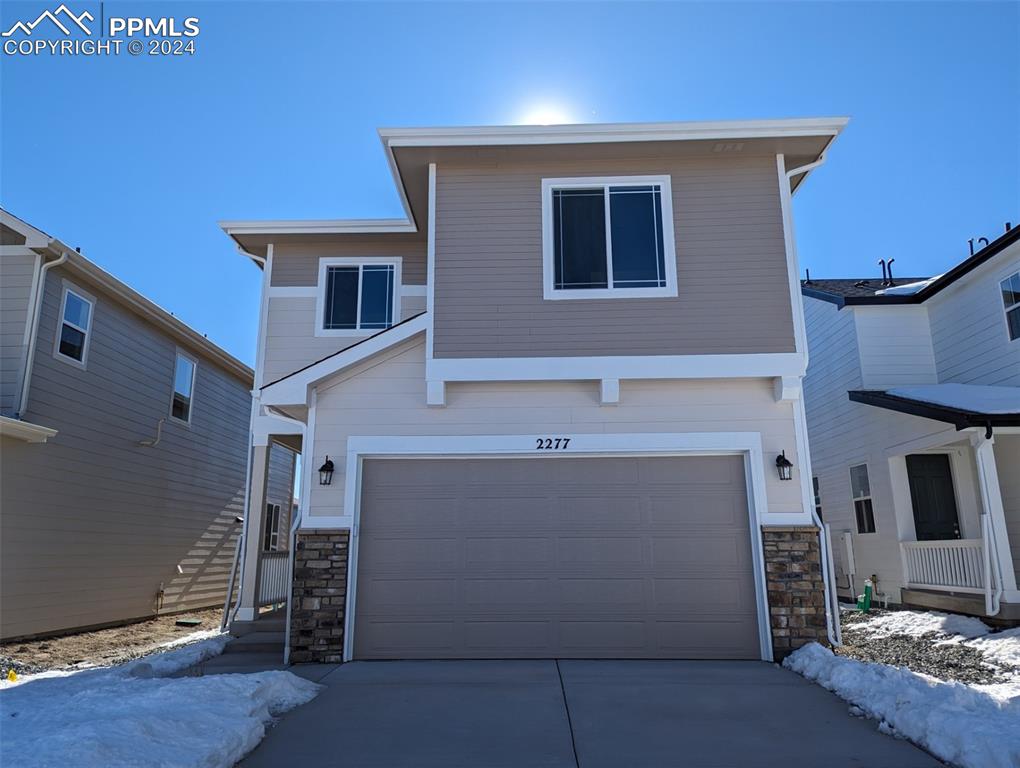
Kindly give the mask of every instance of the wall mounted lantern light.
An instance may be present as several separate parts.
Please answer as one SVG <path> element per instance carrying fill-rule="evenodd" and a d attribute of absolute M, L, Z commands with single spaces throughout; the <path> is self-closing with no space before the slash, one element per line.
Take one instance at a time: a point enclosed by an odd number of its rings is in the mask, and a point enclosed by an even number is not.
<path fill-rule="evenodd" d="M 330 485 L 334 470 L 334 464 L 327 455 L 325 461 L 318 471 L 319 473 L 319 479 L 320 485 Z"/>
<path fill-rule="evenodd" d="M 780 480 L 786 481 L 792 479 L 792 470 L 794 465 L 785 456 L 785 450 L 776 459 L 776 467 Z"/>

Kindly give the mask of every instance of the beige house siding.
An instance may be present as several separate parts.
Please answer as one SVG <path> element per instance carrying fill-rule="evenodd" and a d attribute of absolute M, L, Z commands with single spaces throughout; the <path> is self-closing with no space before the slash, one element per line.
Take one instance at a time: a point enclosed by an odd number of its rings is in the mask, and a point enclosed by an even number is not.
<path fill-rule="evenodd" d="M 318 466 L 328 453 L 337 462 L 331 486 L 311 485 L 309 528 L 315 528 L 315 516 L 343 516 L 347 438 L 352 435 L 464 435 L 695 432 L 761 432 L 766 459 L 783 451 L 798 465 L 791 403 L 775 403 L 771 380 L 654 381 L 623 381 L 619 406 L 600 407 L 597 382 L 466 383 L 449 385 L 447 407 L 429 409 L 425 404 L 424 345 L 420 339 L 398 347 L 342 375 L 335 383 L 319 388 L 315 416 L 314 444 L 306 465 Z M 765 467 L 769 512 L 802 512 L 799 482 L 780 482 L 773 468 Z"/>
<path fill-rule="evenodd" d="M 122 621 L 154 615 L 158 591 L 163 587 L 162 612 L 172 612 L 222 603 L 243 504 L 251 384 L 216 366 L 197 350 L 188 350 L 198 362 L 191 425 L 167 420 L 158 446 L 142 448 L 137 441 L 154 438 L 158 420 L 169 415 L 176 348 L 173 339 L 63 268 L 56 268 L 47 277 L 28 410 L 24 418 L 59 430 L 46 444 L 30 444 L 4 439 L 0 523 L 0 635 L 6 638 Z M 64 278 L 97 297 L 86 370 L 54 358 L 53 351 Z"/>
<path fill-rule="evenodd" d="M 319 259 L 327 257 L 388 256 L 399 256 L 402 260 L 403 283 L 410 285 L 423 285 L 426 281 L 426 245 L 421 236 L 395 235 L 378 235 L 358 239 L 338 236 L 332 240 L 319 236 L 302 239 L 291 238 L 284 242 L 274 243 L 271 285 L 277 287 L 315 286 L 318 279 Z"/>
<path fill-rule="evenodd" d="M 348 347 L 366 338 L 371 334 L 352 336 L 315 336 L 315 330 L 319 319 L 316 315 L 316 300 L 313 296 L 305 297 L 271 297 L 268 303 L 268 316 L 266 330 L 263 382 L 268 384 L 309 364 Z M 425 311 L 425 296 L 401 296 L 401 320 Z"/>
<path fill-rule="evenodd" d="M 26 351 L 24 334 L 31 300 L 31 289 L 37 266 L 37 257 L 30 255 L 6 254 L 0 257 L 0 415 L 11 415 L 17 410 L 22 370 Z"/>
<path fill-rule="evenodd" d="M 994 450 L 997 466 L 1013 566 L 1017 581 L 1020 584 L 1020 472 L 1016 471 L 1020 466 L 1020 435 L 997 435 Z"/>
<path fill-rule="evenodd" d="M 594 162 L 549 162 L 535 165 L 439 166 L 437 171 L 434 351 L 436 358 L 531 357 L 792 352 L 795 342 L 775 156 L 609 160 Z M 549 301 L 543 299 L 541 181 L 551 177 L 662 174 L 671 176 L 679 296 L 672 298 Z"/>
<path fill-rule="evenodd" d="M 288 549 L 290 521 L 292 514 L 296 452 L 278 443 L 272 443 L 270 447 L 269 466 L 266 487 L 266 503 L 280 504 L 280 514 L 278 550 Z M 259 542 L 264 541 L 264 530 L 263 537 Z"/>

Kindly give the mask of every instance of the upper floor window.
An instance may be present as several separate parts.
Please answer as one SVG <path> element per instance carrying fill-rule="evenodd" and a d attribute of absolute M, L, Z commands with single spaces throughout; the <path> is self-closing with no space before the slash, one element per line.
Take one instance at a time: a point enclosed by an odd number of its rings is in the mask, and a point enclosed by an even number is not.
<path fill-rule="evenodd" d="M 317 314 L 320 319 L 316 335 L 355 335 L 374 332 L 391 327 L 399 317 L 400 260 L 390 259 L 329 258 L 320 260 L 320 267 Z"/>
<path fill-rule="evenodd" d="M 668 176 L 635 177 L 543 179 L 543 228 L 544 294 L 546 299 L 670 296 L 677 296 L 676 271 L 670 181 Z"/>
<path fill-rule="evenodd" d="M 816 476 L 812 478 L 814 502 L 814 506 L 816 514 L 819 520 L 823 520 L 822 513 L 822 504 L 821 500 L 819 478 Z"/>
<path fill-rule="evenodd" d="M 175 419 L 190 424 L 196 368 L 196 362 L 179 352 L 176 356 L 174 376 L 174 385 L 171 409 L 171 416 Z"/>
<path fill-rule="evenodd" d="M 1020 271 L 1003 280 L 1000 284 L 1002 299 L 1004 306 L 1007 324 L 1007 328 L 1010 340 L 1020 339 Z"/>
<path fill-rule="evenodd" d="M 876 531 L 868 468 L 867 464 L 861 464 L 850 467 L 851 489 L 855 512 L 857 532 L 861 534 L 872 533 Z"/>
<path fill-rule="evenodd" d="M 55 351 L 58 357 L 84 366 L 89 345 L 94 306 L 94 299 L 75 289 L 65 285 L 63 292 L 60 315 L 60 326 L 56 341 Z"/>
<path fill-rule="evenodd" d="M 266 518 L 263 543 L 263 551 L 268 552 L 275 552 L 279 550 L 279 539 L 281 519 L 281 508 L 279 504 L 267 503 L 266 508 Z"/>

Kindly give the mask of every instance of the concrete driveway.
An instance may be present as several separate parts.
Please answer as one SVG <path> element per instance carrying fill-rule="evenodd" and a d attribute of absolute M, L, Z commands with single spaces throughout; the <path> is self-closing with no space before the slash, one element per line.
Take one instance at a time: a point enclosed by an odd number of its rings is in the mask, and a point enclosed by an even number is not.
<path fill-rule="evenodd" d="M 292 765 L 353 768 L 497 768 L 662 768 L 670 766 L 755 768 L 769 766 L 900 768 L 928 768 L 942 764 L 912 745 L 877 732 L 875 723 L 848 716 L 846 702 L 786 670 L 761 662 L 611 661 L 409 661 L 405 662 L 355 662 L 338 667 L 319 681 L 326 687 L 314 701 L 286 715 L 242 764 L 246 768 Z"/>

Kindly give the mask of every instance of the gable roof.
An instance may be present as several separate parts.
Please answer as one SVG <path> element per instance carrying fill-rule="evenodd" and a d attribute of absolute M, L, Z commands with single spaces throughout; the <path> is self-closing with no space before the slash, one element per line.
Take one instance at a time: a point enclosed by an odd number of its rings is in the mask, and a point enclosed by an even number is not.
<path fill-rule="evenodd" d="M 0 224 L 6 233 L 16 233 L 25 238 L 24 246 L 51 259 L 66 255 L 67 259 L 64 266 L 81 275 L 135 313 L 158 327 L 185 347 L 216 363 L 251 386 L 254 379 L 253 370 L 228 352 L 158 305 L 59 240 L 30 225 L 4 209 L 0 209 Z"/>
<path fill-rule="evenodd" d="M 1020 240 L 1020 226 L 1010 229 L 980 250 L 942 275 L 934 278 L 896 278 L 893 286 L 883 286 L 880 280 L 872 278 L 858 279 L 814 279 L 801 281 L 802 295 L 836 304 L 840 309 L 844 306 L 920 304 L 951 285 L 1007 248 Z M 912 293 L 879 293 L 889 288 L 922 282 L 928 283 Z"/>

